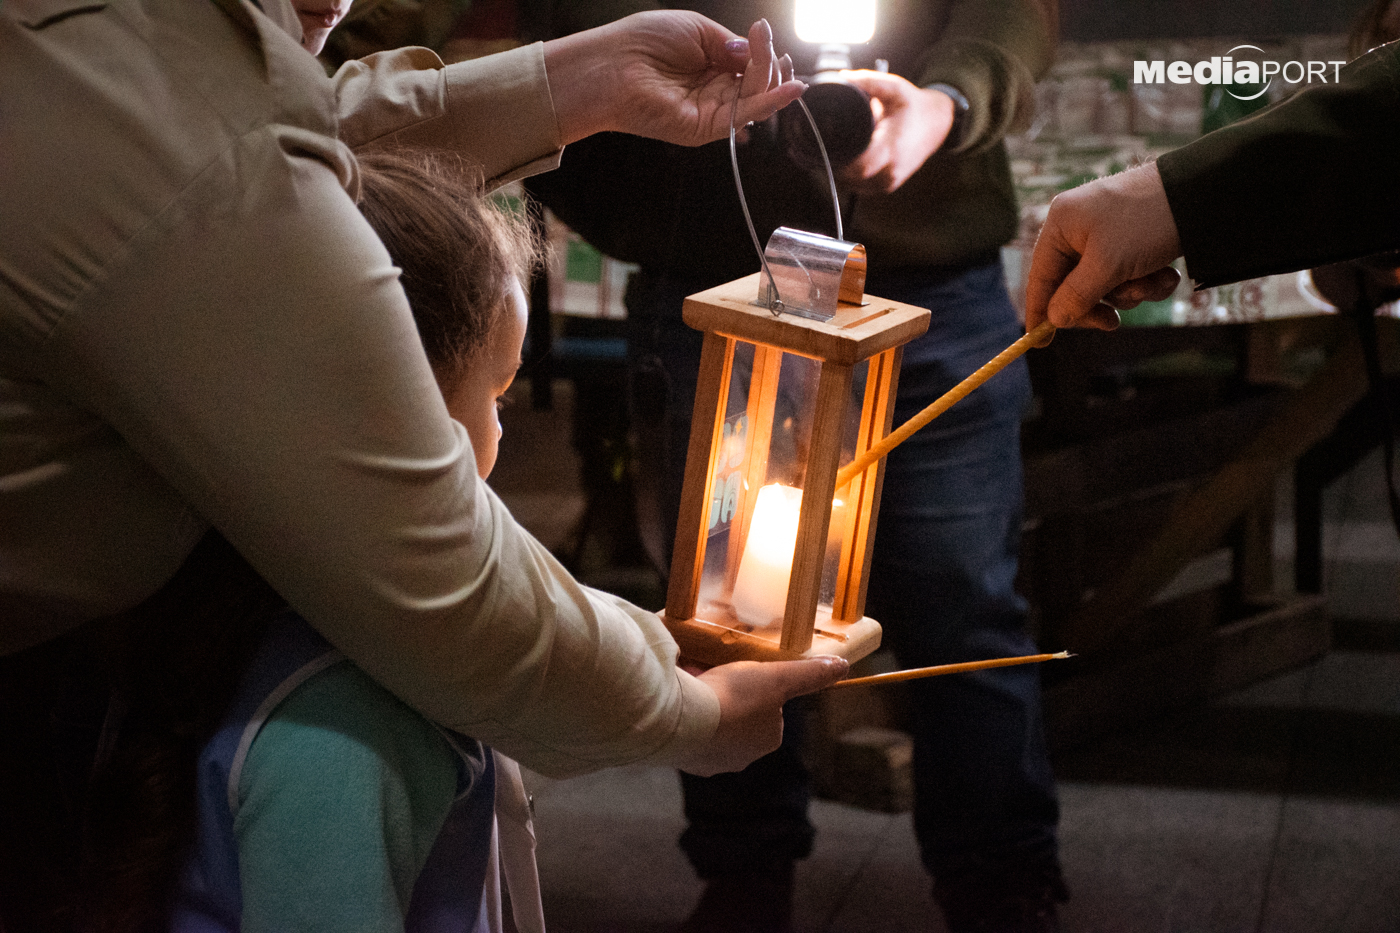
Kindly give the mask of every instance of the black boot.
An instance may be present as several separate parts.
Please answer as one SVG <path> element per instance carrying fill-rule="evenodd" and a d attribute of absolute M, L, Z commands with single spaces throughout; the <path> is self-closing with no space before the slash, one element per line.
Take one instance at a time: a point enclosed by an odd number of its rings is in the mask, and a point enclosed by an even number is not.
<path fill-rule="evenodd" d="M 1060 933 L 1056 907 L 1070 898 L 1058 865 L 1052 864 L 1024 868 L 1014 873 L 980 877 L 966 877 L 935 882 L 933 896 L 943 911 L 950 933 Z"/>
<path fill-rule="evenodd" d="M 791 933 L 794 880 L 794 866 L 790 863 L 781 868 L 722 875 L 708 880 L 704 891 L 695 909 L 680 929 L 680 933 Z"/>

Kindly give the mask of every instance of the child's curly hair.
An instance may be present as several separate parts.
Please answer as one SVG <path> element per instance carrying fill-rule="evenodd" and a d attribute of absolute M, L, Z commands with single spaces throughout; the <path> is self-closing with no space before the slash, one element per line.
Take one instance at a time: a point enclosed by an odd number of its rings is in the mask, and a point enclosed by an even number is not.
<path fill-rule="evenodd" d="M 402 271 L 401 279 L 430 363 L 444 388 L 454 383 L 485 341 L 502 312 L 513 280 L 526 284 L 543 259 L 539 243 L 524 217 L 496 204 L 484 193 L 481 174 L 454 156 L 426 150 L 385 150 L 359 155 L 362 191 L 359 207 Z"/>

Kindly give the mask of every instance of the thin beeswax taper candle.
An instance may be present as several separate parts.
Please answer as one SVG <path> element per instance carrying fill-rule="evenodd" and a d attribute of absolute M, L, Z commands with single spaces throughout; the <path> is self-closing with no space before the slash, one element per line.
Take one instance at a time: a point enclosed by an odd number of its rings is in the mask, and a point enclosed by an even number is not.
<path fill-rule="evenodd" d="M 891 683 L 937 676 L 1054 660 L 1075 657 L 1069 651 L 1055 653 L 997 658 L 978 661 L 954 663 L 936 666 L 904 670 L 838 681 L 826 689 L 852 686 Z"/>
<path fill-rule="evenodd" d="M 1031 332 L 1027 333 L 919 413 L 857 457 L 838 472 L 836 487 L 841 489 L 872 463 L 884 456 L 918 430 L 936 418 L 1032 347 L 1046 346 L 1057 328 L 1046 320 Z"/>

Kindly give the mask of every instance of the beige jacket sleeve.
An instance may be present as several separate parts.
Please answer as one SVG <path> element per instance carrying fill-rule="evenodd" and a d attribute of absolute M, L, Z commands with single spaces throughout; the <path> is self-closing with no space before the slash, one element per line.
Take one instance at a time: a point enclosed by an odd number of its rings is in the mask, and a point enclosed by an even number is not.
<path fill-rule="evenodd" d="M 495 140 L 499 126 L 470 131 L 471 75 L 492 73 L 429 67 L 416 76 L 399 55 L 327 82 L 317 63 L 271 21 L 244 4 L 241 19 L 188 0 L 25 0 L 0 6 L 0 81 L 12 121 L 0 124 L 0 145 L 17 173 L 0 224 L 0 417 L 27 398 L 24 442 L 0 447 L 0 595 L 35 604 L 65 600 L 110 609 L 158 587 L 173 567 L 131 560 L 130 554 L 190 546 L 192 517 L 218 527 L 298 611 L 367 672 L 426 715 L 492 745 L 543 774 L 562 775 L 643 759 L 672 763 L 712 736 L 720 712 L 712 690 L 675 667 L 675 644 L 654 615 L 579 585 L 518 524 L 479 478 L 465 430 L 449 417 L 419 343 L 395 267 L 347 194 L 355 169 L 336 133 L 337 110 L 349 138 L 365 143 L 405 133 L 468 147 L 497 178 L 528 170 L 557 147 L 554 128 L 522 144 Z M 546 110 L 538 51 L 524 50 L 501 68 L 522 107 Z M 64 120 L 51 119 L 52 100 L 64 101 Z"/>
<path fill-rule="evenodd" d="M 410 145 L 449 149 L 481 163 L 489 182 L 496 185 L 558 167 L 562 144 L 546 77 L 542 42 L 485 58 L 445 66 L 434 52 L 424 48 L 409 48 L 380 53 L 344 65 L 335 73 L 341 139 L 354 149 L 384 145 Z"/>

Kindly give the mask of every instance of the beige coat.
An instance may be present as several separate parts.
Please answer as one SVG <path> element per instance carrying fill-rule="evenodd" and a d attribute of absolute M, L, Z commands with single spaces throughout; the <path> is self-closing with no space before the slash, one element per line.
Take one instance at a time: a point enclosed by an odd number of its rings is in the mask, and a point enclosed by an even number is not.
<path fill-rule="evenodd" d="M 350 64 L 331 80 L 295 40 L 300 30 L 285 0 L 262 0 L 268 14 L 238 0 L 0 0 L 0 654 L 46 639 L 78 621 L 132 606 L 164 583 L 210 524 L 218 527 L 306 618 L 373 676 L 430 717 L 489 743 L 537 770 L 558 776 L 639 759 L 672 761 L 714 733 L 719 709 L 712 691 L 674 667 L 676 648 L 655 616 L 577 584 L 512 518 L 476 474 L 467 434 L 444 410 L 389 257 L 354 207 L 355 148 L 397 139 L 454 148 L 482 162 L 495 180 L 519 177 L 554 165 L 561 145 L 539 46 L 445 68 L 430 51 L 409 49 Z"/>

